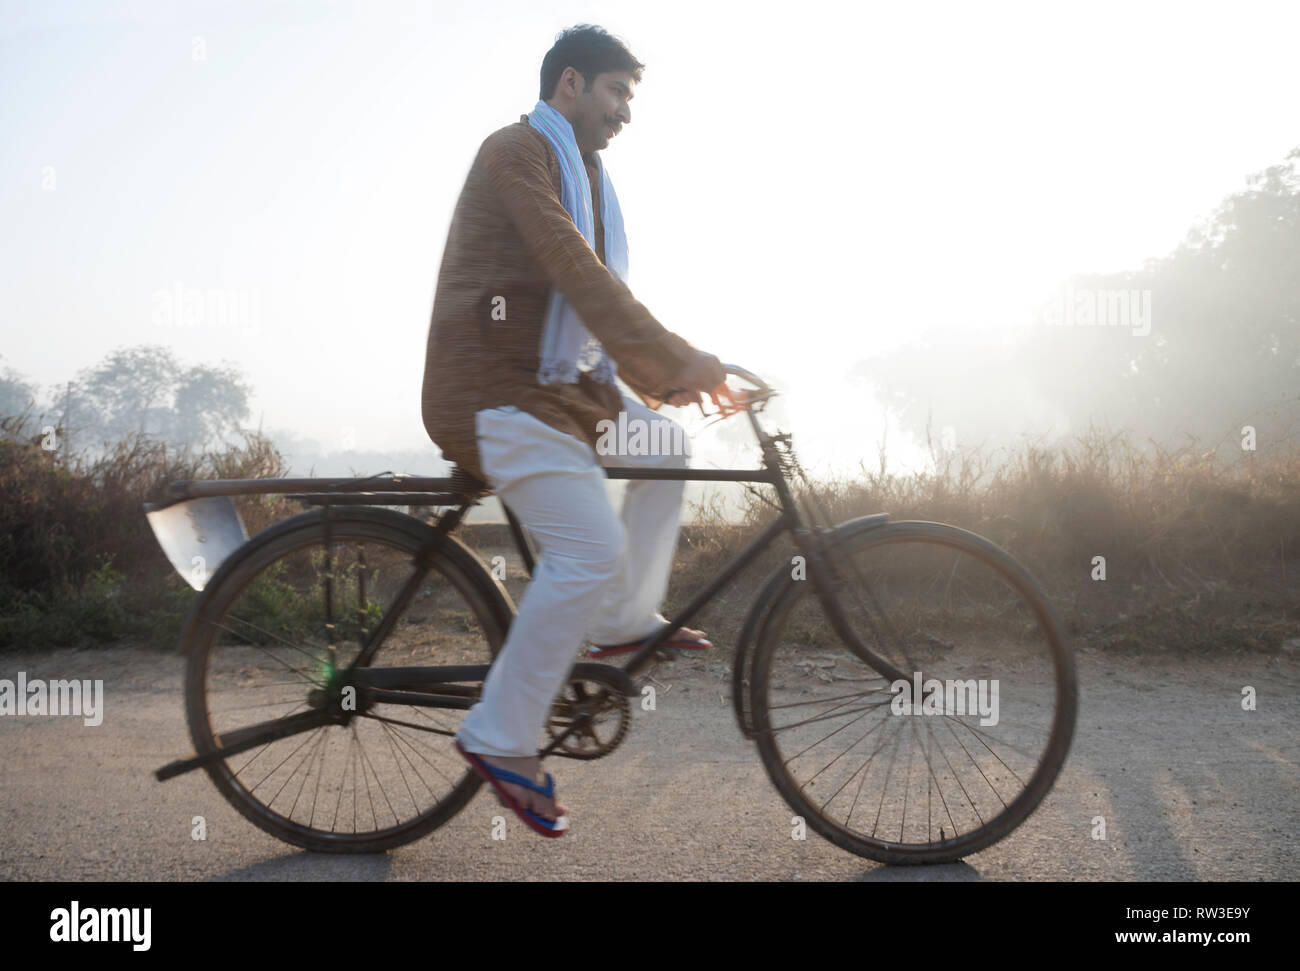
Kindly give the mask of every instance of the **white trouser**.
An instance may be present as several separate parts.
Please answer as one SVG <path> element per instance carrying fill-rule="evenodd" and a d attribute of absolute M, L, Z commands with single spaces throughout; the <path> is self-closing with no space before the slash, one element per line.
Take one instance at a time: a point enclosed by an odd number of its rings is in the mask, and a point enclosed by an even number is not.
<path fill-rule="evenodd" d="M 481 470 L 494 492 L 517 515 L 541 548 L 532 576 L 505 643 L 484 684 L 482 699 L 471 708 L 457 736 L 465 748 L 474 753 L 511 757 L 535 755 L 552 702 L 565 681 L 585 635 L 596 645 L 618 644 L 646 637 L 667 622 L 658 609 L 666 591 L 680 522 L 684 481 L 629 480 L 620 520 L 611 507 L 601 465 L 684 469 L 690 462 L 685 447 L 664 449 L 665 442 L 683 446 L 687 438 L 677 424 L 624 394 L 628 426 L 639 420 L 655 431 L 644 439 L 654 455 L 616 453 L 598 456 L 589 445 L 512 406 L 483 410 L 475 416 Z"/>

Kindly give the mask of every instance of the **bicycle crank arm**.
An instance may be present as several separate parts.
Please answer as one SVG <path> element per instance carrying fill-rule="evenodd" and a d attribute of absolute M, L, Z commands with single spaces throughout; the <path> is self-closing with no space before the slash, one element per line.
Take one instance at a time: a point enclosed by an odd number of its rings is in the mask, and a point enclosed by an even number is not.
<path fill-rule="evenodd" d="M 322 710 L 305 712 L 299 715 L 258 724 L 232 732 L 217 739 L 222 747 L 211 752 L 170 763 L 155 771 L 155 777 L 161 781 L 204 767 L 267 742 L 273 741 L 329 724 L 333 720 L 328 712 Z"/>

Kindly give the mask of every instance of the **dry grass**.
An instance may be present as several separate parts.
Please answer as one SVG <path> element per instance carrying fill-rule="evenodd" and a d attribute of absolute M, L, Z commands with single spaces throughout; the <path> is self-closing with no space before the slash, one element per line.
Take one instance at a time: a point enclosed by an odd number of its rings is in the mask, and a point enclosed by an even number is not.
<path fill-rule="evenodd" d="M 146 437 L 130 436 L 96 457 L 42 446 L 62 441 L 61 429 L 51 438 L 38 432 L 24 415 L 0 419 L 0 647 L 71 645 L 90 639 L 108 642 L 124 636 L 139 637 L 171 645 L 194 592 L 172 570 L 153 536 L 142 509 L 143 502 L 158 500 L 166 483 L 177 479 L 284 475 L 287 467 L 271 442 L 249 433 L 242 444 L 217 452 L 178 451 Z M 241 502 L 241 511 L 252 532 L 298 508 L 278 497 Z"/>
<path fill-rule="evenodd" d="M 832 522 L 883 511 L 894 518 L 949 522 L 984 535 L 1010 552 L 1041 580 L 1075 636 L 1099 646 L 1146 651 L 1208 652 L 1277 651 L 1300 636 L 1300 452 L 1240 453 L 1226 460 L 1194 447 L 1143 452 L 1123 437 L 1091 431 L 1060 450 L 1030 446 L 1001 462 L 973 452 L 943 454 L 932 474 L 900 475 L 888 472 L 886 461 L 852 479 L 815 483 Z M 218 453 L 193 454 L 138 437 L 127 438 L 97 459 L 47 449 L 22 416 L 0 419 L 0 647 L 53 645 L 133 636 L 171 647 L 194 592 L 169 568 L 140 508 L 176 479 L 283 476 L 287 470 L 273 444 L 258 435 Z M 683 527 L 667 608 L 681 605 L 776 515 L 756 487 L 742 523 L 727 521 L 718 505 L 695 509 L 695 521 Z M 795 551 L 784 538 L 703 611 L 695 622 L 729 644 L 763 579 Z M 281 496 L 237 499 L 250 535 L 304 508 Z M 461 533 L 489 559 L 509 541 L 502 526 L 465 527 Z M 511 557 L 511 590 L 518 598 L 524 585 L 517 558 Z M 1092 580 L 1093 557 L 1106 557 L 1106 581 Z"/>
<path fill-rule="evenodd" d="M 1065 448 L 1051 450 L 1030 446 L 1000 463 L 975 451 L 938 457 L 934 473 L 904 476 L 889 473 L 882 457 L 878 470 L 863 468 L 860 478 L 813 483 L 833 522 L 884 511 L 894 519 L 949 522 L 987 537 L 1010 552 L 1040 580 L 1065 619 L 1070 633 L 1101 647 L 1180 652 L 1280 651 L 1284 642 L 1300 636 L 1300 450 L 1278 453 L 1243 452 L 1227 459 L 1197 448 L 1139 450 L 1127 437 L 1090 430 Z M 727 558 L 775 518 L 775 511 L 755 493 L 742 524 L 729 523 L 704 508 L 695 527 L 685 527 L 669 597 L 674 606 L 685 602 Z M 758 585 L 758 577 L 748 576 L 712 616 L 728 630 L 737 629 Z M 789 559 L 789 547 L 766 555 L 763 574 Z M 1106 580 L 1093 579 L 1094 557 L 1105 557 Z"/>

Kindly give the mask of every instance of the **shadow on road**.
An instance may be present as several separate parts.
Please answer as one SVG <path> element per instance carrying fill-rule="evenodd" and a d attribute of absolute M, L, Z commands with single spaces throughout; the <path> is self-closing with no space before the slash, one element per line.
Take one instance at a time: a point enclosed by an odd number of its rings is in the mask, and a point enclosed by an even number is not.
<path fill-rule="evenodd" d="M 367 854 L 330 854 L 303 850 L 284 853 L 212 878 L 212 882 L 257 882 L 338 880 L 347 882 L 368 881 L 384 881 L 389 879 L 392 870 L 390 854 L 386 852 Z"/>

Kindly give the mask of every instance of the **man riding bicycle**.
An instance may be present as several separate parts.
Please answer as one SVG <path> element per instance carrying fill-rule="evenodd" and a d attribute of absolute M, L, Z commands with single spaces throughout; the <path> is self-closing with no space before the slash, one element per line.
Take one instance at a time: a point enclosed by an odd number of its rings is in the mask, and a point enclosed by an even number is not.
<path fill-rule="evenodd" d="M 540 99 L 532 112 L 487 137 L 476 156 L 454 212 L 438 278 L 426 355 L 421 411 L 428 434 L 460 469 L 484 481 L 520 519 L 542 547 L 535 571 L 505 644 L 456 739 L 461 753 L 530 827 L 546 836 L 561 836 L 569 826 L 549 776 L 540 784 L 537 740 L 585 637 L 596 657 L 635 649 L 667 622 L 658 609 L 666 591 L 680 522 L 683 481 L 630 481 L 619 518 L 608 501 L 602 465 L 686 468 L 687 454 L 597 453 L 606 422 L 639 422 L 652 441 L 684 441 L 681 429 L 656 410 L 663 402 L 677 406 L 726 393 L 721 362 L 663 327 L 627 288 L 627 245 L 617 197 L 598 154 L 631 118 L 629 104 L 644 67 L 620 41 L 595 26 L 582 25 L 561 33 L 542 62 Z M 664 646 L 698 650 L 712 646 L 698 630 L 682 629 Z M 619 391 L 620 378 L 641 400 Z"/>

